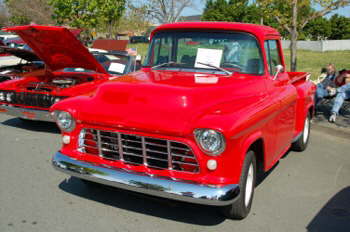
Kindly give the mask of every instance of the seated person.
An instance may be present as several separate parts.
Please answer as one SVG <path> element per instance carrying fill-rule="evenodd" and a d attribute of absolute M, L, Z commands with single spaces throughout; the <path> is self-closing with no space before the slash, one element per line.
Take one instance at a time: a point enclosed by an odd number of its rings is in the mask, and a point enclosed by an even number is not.
<path fill-rule="evenodd" d="M 324 79 L 319 81 L 321 82 L 317 84 L 317 86 L 315 99 L 316 101 L 316 108 L 322 99 L 326 97 L 331 96 L 331 89 L 336 87 L 336 85 L 334 81 L 336 76 L 336 70 L 334 64 L 328 64 L 326 68 L 326 75 Z"/>
<path fill-rule="evenodd" d="M 339 113 L 340 108 L 341 108 L 344 101 L 344 100 L 349 99 L 350 99 L 350 70 L 342 72 L 336 79 L 335 82 L 338 86 L 342 86 L 338 88 L 337 87 L 336 92 L 337 92 L 336 97 L 334 101 L 333 106 L 331 110 L 331 115 L 329 119 L 330 122 L 335 122 L 336 120 L 336 118 Z"/>

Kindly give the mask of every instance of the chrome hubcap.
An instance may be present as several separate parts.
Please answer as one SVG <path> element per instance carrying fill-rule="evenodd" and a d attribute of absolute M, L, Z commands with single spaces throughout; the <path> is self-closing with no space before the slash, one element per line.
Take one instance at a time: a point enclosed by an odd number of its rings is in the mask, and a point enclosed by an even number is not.
<path fill-rule="evenodd" d="M 253 191 L 254 186 L 253 185 L 254 175 L 254 171 L 253 164 L 250 164 L 248 171 L 247 179 L 246 179 L 245 196 L 245 204 L 246 208 L 248 206 L 251 199 L 251 198 Z"/>
<path fill-rule="evenodd" d="M 304 124 L 303 139 L 304 144 L 306 143 L 309 135 L 309 121 L 308 117 L 307 117 Z"/>

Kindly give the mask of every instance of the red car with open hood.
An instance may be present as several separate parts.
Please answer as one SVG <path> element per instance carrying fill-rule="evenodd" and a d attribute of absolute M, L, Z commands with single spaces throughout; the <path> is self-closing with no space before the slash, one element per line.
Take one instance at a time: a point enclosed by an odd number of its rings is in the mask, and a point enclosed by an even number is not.
<path fill-rule="evenodd" d="M 55 168 L 68 174 L 83 179 L 86 183 L 95 182 L 155 196 L 206 205 L 219 206 L 228 218 L 245 218 L 251 207 L 258 170 L 269 171 L 291 146 L 294 150 L 303 151 L 309 142 L 310 120 L 313 114 L 315 86 L 308 79 L 308 72 L 286 72 L 279 32 L 270 27 L 248 24 L 216 22 L 200 22 L 196 23 L 179 23 L 162 25 L 153 31 L 149 51 L 142 70 L 102 84 L 93 95 L 76 97 L 55 104 L 51 109 L 62 132 L 63 147 L 53 156 L 53 164 Z"/>
<path fill-rule="evenodd" d="M 50 106 L 59 101 L 66 98 L 83 94 L 89 95 L 98 85 L 108 80 L 135 70 L 135 58 L 122 51 L 96 51 L 90 52 L 76 37 L 72 31 L 63 27 L 45 26 L 36 26 L 19 26 L 10 28 L 6 28 L 6 31 L 15 32 L 28 44 L 33 51 L 45 64 L 45 68 L 34 73 L 26 74 L 25 78 L 10 80 L 0 84 L 0 112 L 26 119 L 34 120 L 49 121 L 53 120 L 49 113 Z"/>

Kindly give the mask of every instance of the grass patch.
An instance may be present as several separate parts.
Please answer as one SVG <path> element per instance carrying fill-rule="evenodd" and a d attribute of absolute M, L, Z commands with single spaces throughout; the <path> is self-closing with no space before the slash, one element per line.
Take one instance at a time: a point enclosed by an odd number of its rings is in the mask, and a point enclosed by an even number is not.
<path fill-rule="evenodd" d="M 318 52 L 302 50 L 298 50 L 297 57 L 298 61 L 297 65 L 299 71 L 306 72 L 310 72 L 312 75 L 311 79 L 316 79 L 320 73 L 321 68 L 326 66 L 329 63 L 334 63 L 337 69 L 337 70 L 346 69 L 350 70 L 350 51 L 338 51 Z M 142 43 L 135 44 L 129 44 L 128 47 L 133 48 L 137 48 L 138 53 L 142 56 L 143 60 L 146 54 L 147 54 L 148 44 Z M 289 50 L 284 50 L 285 60 L 287 66 L 287 70 L 289 70 L 290 64 L 290 54 Z"/>
<path fill-rule="evenodd" d="M 350 51 L 338 51 L 318 52 L 302 50 L 298 50 L 297 55 L 297 67 L 298 71 L 309 72 L 312 74 L 312 79 L 316 79 L 320 73 L 321 68 L 326 66 L 329 62 L 335 64 L 337 70 L 347 69 L 350 70 Z M 289 50 L 284 50 L 285 60 L 287 66 L 287 70 L 289 70 L 290 64 L 290 54 Z"/>

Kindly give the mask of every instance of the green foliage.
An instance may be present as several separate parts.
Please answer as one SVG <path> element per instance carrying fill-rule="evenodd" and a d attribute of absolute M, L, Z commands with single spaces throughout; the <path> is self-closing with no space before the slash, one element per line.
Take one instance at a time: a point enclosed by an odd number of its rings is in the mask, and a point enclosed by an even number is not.
<path fill-rule="evenodd" d="M 5 0 L 4 3 L 5 4 L 9 14 L 9 19 L 13 24 L 18 25 L 28 24 L 34 22 L 40 24 L 47 24 L 52 23 L 51 17 L 52 13 L 51 8 L 48 3 L 48 0 Z"/>
<path fill-rule="evenodd" d="M 350 39 L 350 18 L 349 18 L 335 14 L 335 15 L 332 16 L 329 21 L 331 26 L 331 34 L 329 38 L 330 39 L 336 40 L 345 39 Z"/>
<path fill-rule="evenodd" d="M 331 63 L 335 64 L 337 70 L 346 69 L 350 69 L 350 62 L 349 64 L 350 56 L 350 51 L 336 51 L 318 52 L 302 50 L 298 50 L 298 69 L 303 72 L 309 72 L 312 74 L 311 78 L 315 81 L 320 74 L 321 68 L 325 67 L 327 64 Z M 284 53 L 287 66 L 287 70 L 290 70 L 289 62 L 291 57 L 289 50 L 285 50 Z"/>
<path fill-rule="evenodd" d="M 125 0 L 50 0 L 50 4 L 53 6 L 54 12 L 53 17 L 55 21 L 59 24 L 65 24 L 69 25 L 73 27 L 83 28 L 88 31 L 99 26 L 107 29 L 112 37 L 112 35 L 116 26 L 125 9 Z"/>
<path fill-rule="evenodd" d="M 259 23 L 260 20 L 259 11 L 255 4 L 249 4 L 250 1 L 246 0 L 207 0 L 206 5 L 202 17 L 202 21 L 217 21 L 238 22 L 255 23 Z"/>
<path fill-rule="evenodd" d="M 327 18 L 321 17 L 319 17 L 315 19 L 310 21 L 304 28 L 302 32 L 300 33 L 299 38 L 300 39 L 320 40 L 320 39 L 324 40 L 330 38 L 332 34 L 332 28 L 331 23 Z"/>
<path fill-rule="evenodd" d="M 126 9 L 125 14 L 121 17 L 119 25 L 119 29 L 122 31 L 131 31 L 138 35 L 144 34 L 148 35 L 147 31 L 150 27 L 151 23 L 148 7 L 146 4 L 139 4 L 137 5 L 130 2 L 129 2 Z"/>
<path fill-rule="evenodd" d="M 9 20 L 14 24 L 17 25 L 23 25 L 28 24 L 32 21 L 31 20 L 30 18 L 23 15 L 12 15 Z"/>

